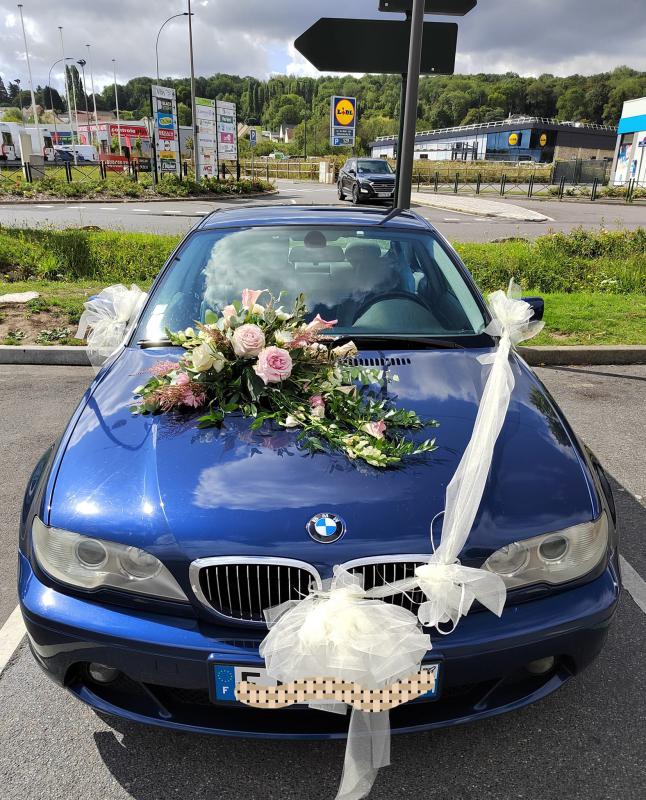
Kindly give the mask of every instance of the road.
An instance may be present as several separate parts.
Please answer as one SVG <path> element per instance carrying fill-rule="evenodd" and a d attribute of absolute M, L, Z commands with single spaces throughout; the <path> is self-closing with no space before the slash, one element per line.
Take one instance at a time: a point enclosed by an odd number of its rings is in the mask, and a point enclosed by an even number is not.
<path fill-rule="evenodd" d="M 563 800 L 641 800 L 646 794 L 644 755 L 646 751 L 646 674 L 643 668 L 646 633 L 646 586 L 638 576 L 632 590 L 644 611 L 626 591 L 604 652 L 591 668 L 544 702 L 503 717 L 417 736 L 396 736 L 393 741 L 393 765 L 380 773 L 371 800 L 449 800 Z M 51 684 L 40 672 L 23 643 L 0 678 L 0 783 L 2 800 L 161 800 L 210 796 L 222 800 L 320 800 L 334 797 L 342 766 L 343 742 L 300 743 L 223 739 L 171 733 L 118 722 L 115 728 Z M 564 409 L 578 434 L 594 449 L 612 475 L 621 522 L 623 555 L 641 576 L 646 576 L 646 505 L 646 430 L 642 422 L 646 398 L 646 366 L 628 367 L 558 368 L 536 370 Z M 0 628 L 14 605 L 16 523 L 21 495 L 31 469 L 41 452 L 57 437 L 93 373 L 85 368 L 0 367 L 3 414 L 0 443 L 4 455 L 0 468 Z"/>
<path fill-rule="evenodd" d="M 117 202 L 85 203 L 71 201 L 63 204 L 44 203 L 36 204 L 0 204 L 0 225 L 17 225 L 23 227 L 45 226 L 58 228 L 92 226 L 113 230 L 122 230 L 172 234 L 185 232 L 202 216 L 217 208 L 234 207 L 238 205 L 274 203 L 301 204 L 320 204 L 339 203 L 335 187 L 316 183 L 278 180 L 279 194 L 257 198 L 233 198 L 215 202 L 197 201 L 138 202 L 126 204 Z M 603 225 L 610 228 L 633 228 L 646 225 L 646 207 L 637 206 L 549 201 L 525 201 L 521 198 L 512 198 L 506 202 L 537 210 L 552 220 L 544 223 L 521 223 L 481 217 L 419 206 L 414 209 L 434 224 L 452 241 L 485 241 L 518 236 L 533 238 L 551 231 L 569 231 L 576 227 L 597 228 Z M 497 198 L 487 196 L 491 201 Z"/>

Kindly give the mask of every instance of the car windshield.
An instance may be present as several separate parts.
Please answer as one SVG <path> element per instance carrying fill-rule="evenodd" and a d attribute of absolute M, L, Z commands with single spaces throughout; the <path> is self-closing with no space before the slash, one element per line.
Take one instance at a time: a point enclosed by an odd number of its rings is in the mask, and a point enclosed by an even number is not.
<path fill-rule="evenodd" d="M 189 237 L 154 289 L 135 334 L 137 340 L 158 341 L 165 338 L 165 328 L 176 331 L 204 321 L 207 310 L 218 312 L 240 296 L 244 288 L 268 290 L 287 309 L 302 292 L 311 317 L 320 314 L 325 320 L 338 320 L 333 335 L 473 336 L 484 331 L 485 321 L 480 303 L 441 241 L 430 231 L 409 232 L 375 226 L 364 228 L 303 226 L 205 230 Z"/>
<path fill-rule="evenodd" d="M 359 174 L 393 174 L 393 171 L 388 162 L 381 159 L 368 160 L 362 159 L 357 161 L 357 170 Z"/>

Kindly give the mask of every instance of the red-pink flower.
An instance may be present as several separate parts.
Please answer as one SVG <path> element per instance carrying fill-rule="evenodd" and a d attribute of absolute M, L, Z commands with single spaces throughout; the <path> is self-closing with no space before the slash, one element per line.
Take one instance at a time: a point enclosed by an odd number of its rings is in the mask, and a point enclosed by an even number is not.
<path fill-rule="evenodd" d="M 178 369 L 179 365 L 177 362 L 165 361 L 160 361 L 151 368 L 150 371 L 155 377 L 163 377 L 167 375 L 174 370 Z"/>
<path fill-rule="evenodd" d="M 253 309 L 259 298 L 266 290 L 260 290 L 244 289 L 242 293 L 242 307 L 248 310 Z"/>
<path fill-rule="evenodd" d="M 378 420 L 380 421 L 366 423 L 361 429 L 371 436 L 377 439 L 383 439 L 386 429 L 386 424 L 384 420 Z"/>
<path fill-rule="evenodd" d="M 307 331 L 311 333 L 317 333 L 323 330 L 332 328 L 336 326 L 339 320 L 328 321 L 324 320 L 318 313 L 315 318 L 307 326 Z"/>
<path fill-rule="evenodd" d="M 180 406 L 186 406 L 196 408 L 206 404 L 206 395 L 202 387 L 198 382 L 192 381 L 186 376 L 187 380 L 182 382 L 162 387 L 154 393 L 153 398 L 159 405 L 160 409 L 166 413 Z"/>
<path fill-rule="evenodd" d="M 186 385 L 188 384 L 190 380 L 188 375 L 187 374 L 182 372 L 176 377 L 175 381 L 175 385 L 182 386 Z"/>
<path fill-rule="evenodd" d="M 312 395 L 309 399 L 309 403 L 311 408 L 325 407 L 325 400 L 321 394 Z"/>
<path fill-rule="evenodd" d="M 262 350 L 258 357 L 258 362 L 253 368 L 257 375 L 262 379 L 265 384 L 274 383 L 279 383 L 288 378 L 291 374 L 293 364 L 290 354 L 284 349 L 272 346 Z"/>

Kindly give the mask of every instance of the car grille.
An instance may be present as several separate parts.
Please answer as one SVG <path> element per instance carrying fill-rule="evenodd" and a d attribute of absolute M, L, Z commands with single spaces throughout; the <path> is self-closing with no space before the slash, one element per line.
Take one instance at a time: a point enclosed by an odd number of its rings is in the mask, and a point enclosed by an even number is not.
<path fill-rule="evenodd" d="M 348 567 L 348 571 L 362 576 L 364 588 L 367 590 L 413 576 L 416 568 L 427 562 L 427 559 L 417 561 L 400 561 L 356 564 Z M 399 593 L 383 599 L 388 602 L 402 607 L 416 614 L 420 604 L 424 601 L 425 597 L 422 591 L 418 589 L 405 593 Z"/>
<path fill-rule="evenodd" d="M 193 567 L 197 575 L 192 577 L 192 584 L 197 596 L 206 607 L 233 621 L 264 624 L 263 610 L 290 600 L 298 600 L 306 597 L 312 584 L 320 587 L 320 579 L 314 568 L 302 562 L 278 561 L 268 562 L 228 562 L 221 559 L 206 559 L 194 563 Z"/>
<path fill-rule="evenodd" d="M 394 182 L 390 181 L 382 181 L 374 180 L 371 182 L 374 190 L 379 191 L 394 191 Z"/>

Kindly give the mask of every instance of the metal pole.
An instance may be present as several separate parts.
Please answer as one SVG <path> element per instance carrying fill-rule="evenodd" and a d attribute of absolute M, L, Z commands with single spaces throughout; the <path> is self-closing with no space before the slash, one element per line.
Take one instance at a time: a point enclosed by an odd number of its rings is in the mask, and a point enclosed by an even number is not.
<path fill-rule="evenodd" d="M 56 115 L 54 107 L 52 90 L 51 81 L 52 72 L 55 66 L 62 62 L 73 59 L 69 58 L 69 59 L 62 58 L 57 61 L 50 67 L 48 80 L 48 84 L 50 92 L 50 103 L 53 117 L 55 134 L 57 143 L 58 143 L 58 135 Z"/>
<path fill-rule="evenodd" d="M 419 82 L 423 36 L 425 0 L 413 0 L 410 46 L 407 72 L 408 76 L 405 104 L 403 135 L 400 145 L 399 168 L 399 181 L 397 201 L 396 205 L 400 208 L 409 208 L 411 199 L 411 188 L 419 88 Z"/>
<path fill-rule="evenodd" d="M 81 59 L 76 62 L 81 66 L 82 72 L 82 85 L 84 96 L 85 102 L 86 120 L 88 139 L 91 145 L 91 129 L 89 115 L 88 97 L 87 96 L 86 81 L 84 68 L 87 62 L 83 59 Z"/>
<path fill-rule="evenodd" d="M 31 97 L 32 109 L 40 151 L 40 154 L 44 156 L 44 141 L 42 137 L 38 119 L 34 90 L 33 89 L 33 82 L 28 49 L 26 33 L 24 24 L 23 11 L 23 4 L 17 4 L 20 14 L 23 35 L 25 50 L 25 54 L 27 66 Z"/>
<path fill-rule="evenodd" d="M 71 131 L 72 146 L 74 146 L 74 133 L 72 116 L 70 103 L 67 64 L 64 64 L 65 94 L 66 103 L 67 107 L 68 119 Z M 62 25 L 58 27 L 60 35 L 62 60 L 67 61 L 65 57 L 65 53 L 63 37 L 63 30 Z"/>
<path fill-rule="evenodd" d="M 100 148 L 99 143 L 99 129 L 98 116 L 96 102 L 96 97 L 93 76 L 93 70 L 90 49 L 90 44 L 86 45 L 88 53 L 88 61 L 90 69 L 91 82 L 91 86 L 93 98 L 93 105 L 95 125 L 95 139 L 97 150 L 98 152 Z"/>
<path fill-rule="evenodd" d="M 156 53 L 156 67 L 157 85 L 161 84 L 160 83 L 159 60 L 159 53 L 158 49 L 159 39 L 162 31 L 168 22 L 176 18 L 184 16 L 188 16 L 188 12 L 183 12 L 178 14 L 173 15 L 164 21 L 159 30 L 157 34 L 156 41 L 155 49 Z"/>
<path fill-rule="evenodd" d="M 116 75 L 116 59 L 112 59 L 113 67 L 114 84 L 115 98 L 117 121 L 117 130 L 118 140 L 119 154 L 122 155 L 121 137 L 120 116 L 119 110 L 118 95 Z"/>
<path fill-rule="evenodd" d="M 406 103 L 407 79 L 407 73 L 402 73 L 402 79 L 400 93 L 400 101 L 399 128 L 397 142 L 397 159 L 395 179 L 394 205 L 397 206 L 397 199 L 399 196 L 400 170 L 399 170 L 401 150 L 401 143 L 403 139 L 404 118 Z M 410 20 L 410 14 L 407 14 L 407 20 Z"/>
<path fill-rule="evenodd" d="M 192 23 L 191 0 L 187 0 L 188 4 L 189 50 L 190 56 L 191 95 L 191 106 L 193 139 L 193 152 L 195 168 L 195 175 L 196 181 L 200 179 L 199 149 L 198 144 L 198 129 L 196 115 L 196 99 L 194 60 L 193 44 Z M 216 111 L 216 130 L 217 128 L 217 109 Z"/>

